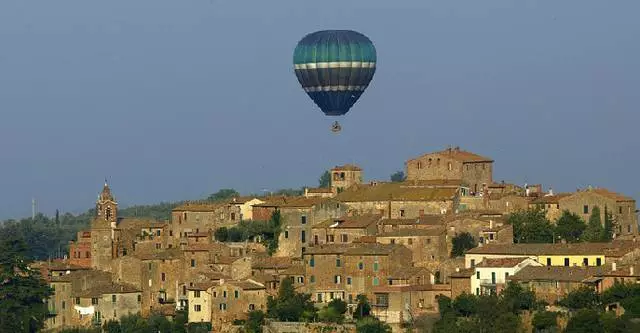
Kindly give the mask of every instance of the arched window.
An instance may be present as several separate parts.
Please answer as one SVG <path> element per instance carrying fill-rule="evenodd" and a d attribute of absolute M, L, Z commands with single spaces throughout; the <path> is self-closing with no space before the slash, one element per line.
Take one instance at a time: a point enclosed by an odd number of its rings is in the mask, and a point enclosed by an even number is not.
<path fill-rule="evenodd" d="M 105 220 L 110 220 L 110 219 L 112 215 L 111 207 L 107 207 L 105 213 Z"/>

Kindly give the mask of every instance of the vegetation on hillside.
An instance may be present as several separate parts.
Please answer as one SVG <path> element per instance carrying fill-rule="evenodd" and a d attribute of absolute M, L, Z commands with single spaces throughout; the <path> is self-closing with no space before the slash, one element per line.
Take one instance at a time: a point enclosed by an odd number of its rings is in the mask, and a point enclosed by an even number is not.
<path fill-rule="evenodd" d="M 240 242 L 248 240 L 254 240 L 259 239 L 266 247 L 270 255 L 276 252 L 278 247 L 278 239 L 281 232 L 282 220 L 280 212 L 277 209 L 272 215 L 269 221 L 242 221 L 236 226 L 230 228 L 222 227 L 216 230 L 214 234 L 215 239 L 221 242 Z"/>
<path fill-rule="evenodd" d="M 331 185 L 331 175 L 329 171 L 327 169 L 320 177 L 318 181 L 319 183 L 319 187 L 322 188 L 329 188 Z"/>
<path fill-rule="evenodd" d="M 391 182 L 402 182 L 406 180 L 406 177 L 404 172 L 402 171 L 398 171 L 390 175 L 390 178 Z"/>
<path fill-rule="evenodd" d="M 469 232 L 463 232 L 461 233 L 457 233 L 452 239 L 452 247 L 451 256 L 452 258 L 464 256 L 465 252 L 469 250 L 474 248 L 479 245 Z"/>

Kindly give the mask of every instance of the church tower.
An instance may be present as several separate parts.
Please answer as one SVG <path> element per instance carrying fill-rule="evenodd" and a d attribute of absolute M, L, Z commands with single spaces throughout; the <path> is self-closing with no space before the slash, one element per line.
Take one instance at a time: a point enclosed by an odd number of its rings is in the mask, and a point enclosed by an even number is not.
<path fill-rule="evenodd" d="M 93 220 L 91 226 L 92 250 L 92 267 L 101 270 L 110 271 L 111 262 L 114 257 L 114 252 L 115 230 L 117 223 L 117 203 L 106 180 L 102 191 L 99 195 L 96 205 L 96 215 Z"/>

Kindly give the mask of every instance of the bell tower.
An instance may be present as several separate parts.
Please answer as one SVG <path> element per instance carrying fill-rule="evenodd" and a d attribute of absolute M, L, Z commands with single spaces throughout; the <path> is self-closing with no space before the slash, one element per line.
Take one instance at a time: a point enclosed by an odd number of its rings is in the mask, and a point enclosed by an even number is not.
<path fill-rule="evenodd" d="M 111 262 L 114 257 L 115 235 L 115 230 L 117 223 L 117 203 L 106 180 L 104 186 L 98 197 L 96 204 L 96 215 L 92 222 L 91 231 L 92 244 L 91 247 L 91 260 L 93 268 L 106 271 L 110 271 Z"/>

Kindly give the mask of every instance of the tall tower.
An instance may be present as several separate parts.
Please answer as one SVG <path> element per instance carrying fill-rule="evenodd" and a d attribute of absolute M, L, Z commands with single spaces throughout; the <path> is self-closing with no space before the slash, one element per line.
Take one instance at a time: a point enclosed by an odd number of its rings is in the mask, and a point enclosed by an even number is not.
<path fill-rule="evenodd" d="M 92 257 L 91 261 L 93 268 L 101 270 L 109 271 L 112 259 L 114 258 L 114 235 L 117 222 L 117 203 L 106 180 L 102 191 L 99 195 L 96 205 L 96 215 L 92 222 L 91 229 L 92 249 L 91 253 Z"/>

